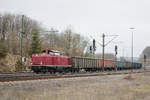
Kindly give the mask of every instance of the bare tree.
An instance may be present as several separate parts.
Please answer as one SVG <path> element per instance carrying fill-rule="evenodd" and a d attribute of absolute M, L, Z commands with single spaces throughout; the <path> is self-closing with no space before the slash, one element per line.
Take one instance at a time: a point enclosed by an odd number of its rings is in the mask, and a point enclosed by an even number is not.
<path fill-rule="evenodd" d="M 42 39 L 43 44 L 42 42 L 43 47 L 50 49 L 53 49 L 58 50 L 64 53 L 66 54 L 64 55 L 71 56 L 82 56 L 84 54 L 85 46 L 86 48 L 88 41 L 87 43 L 87 39 L 79 34 L 76 33 L 71 30 L 72 29 L 67 28 L 65 31 L 58 33 L 51 33 L 44 35 L 44 36 Z"/>
<path fill-rule="evenodd" d="M 17 15 L 11 14 L 5 13 L 7 14 L 0 14 L 0 39 L 1 41 L 5 41 L 9 53 L 18 54 L 19 54 L 20 37 L 21 31 L 21 27 L 22 19 L 21 21 L 22 16 L 21 15 Z M 29 52 L 31 47 L 30 48 L 31 43 L 32 33 L 33 28 L 35 28 L 40 29 L 40 25 L 38 25 L 38 22 L 25 16 L 24 21 L 24 26 L 25 36 L 24 38 L 25 48 L 26 46 L 25 51 L 25 55 L 28 55 Z"/>

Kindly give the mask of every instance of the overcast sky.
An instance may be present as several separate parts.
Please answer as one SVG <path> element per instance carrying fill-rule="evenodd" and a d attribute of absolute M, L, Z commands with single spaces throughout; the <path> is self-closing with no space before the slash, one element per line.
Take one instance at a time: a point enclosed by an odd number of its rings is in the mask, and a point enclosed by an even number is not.
<path fill-rule="evenodd" d="M 130 56 L 131 54 L 131 32 L 130 27 L 134 27 L 136 29 L 133 31 L 134 35 L 134 55 L 135 57 L 139 56 L 145 47 L 150 45 L 150 0 L 0 0 L 0 11 L 1 13 L 8 12 L 18 14 L 24 14 L 42 23 L 46 28 L 50 28 L 53 27 L 61 31 L 67 27 L 71 25 L 74 31 L 86 36 L 90 35 L 95 38 L 97 39 L 95 40 L 101 42 L 101 36 L 103 32 L 107 35 L 118 34 L 116 35 L 120 35 L 114 40 L 115 42 L 122 41 L 122 43 L 117 44 L 119 49 L 119 55 Z M 114 53 L 114 43 L 110 43 L 106 48 L 106 52 Z M 102 52 L 101 47 L 98 45 L 97 52 Z M 112 37 L 108 37 L 105 41 L 109 41 Z"/>

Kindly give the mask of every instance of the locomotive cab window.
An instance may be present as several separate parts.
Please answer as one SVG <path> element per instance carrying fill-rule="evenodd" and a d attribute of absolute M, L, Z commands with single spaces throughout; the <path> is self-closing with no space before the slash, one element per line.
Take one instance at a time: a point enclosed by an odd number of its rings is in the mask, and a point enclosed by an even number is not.
<path fill-rule="evenodd" d="M 43 50 L 42 53 L 52 55 L 60 55 L 60 52 L 59 51 L 51 50 Z"/>

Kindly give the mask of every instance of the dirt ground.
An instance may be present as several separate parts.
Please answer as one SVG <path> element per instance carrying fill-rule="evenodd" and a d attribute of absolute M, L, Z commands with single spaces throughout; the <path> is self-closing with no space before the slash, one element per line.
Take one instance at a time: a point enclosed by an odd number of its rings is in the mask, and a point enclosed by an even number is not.
<path fill-rule="evenodd" d="M 0 100 L 150 100 L 150 73 L 139 73 L 141 74 L 121 75 L 115 75 L 101 76 L 81 78 L 58 79 L 48 80 L 40 80 L 28 81 L 14 82 L 0 83 Z"/>

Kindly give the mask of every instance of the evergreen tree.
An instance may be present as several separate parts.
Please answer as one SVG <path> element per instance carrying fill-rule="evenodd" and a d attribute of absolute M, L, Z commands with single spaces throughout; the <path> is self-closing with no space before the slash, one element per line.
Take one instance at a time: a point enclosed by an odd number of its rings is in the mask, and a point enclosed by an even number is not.
<path fill-rule="evenodd" d="M 31 54 L 38 53 L 42 52 L 41 51 L 41 46 L 39 36 L 38 30 L 36 29 L 34 29 L 33 32 L 32 39 L 32 43 Z"/>
<path fill-rule="evenodd" d="M 5 57 L 7 54 L 7 50 L 6 45 L 2 39 L 0 42 L 0 57 Z"/>

